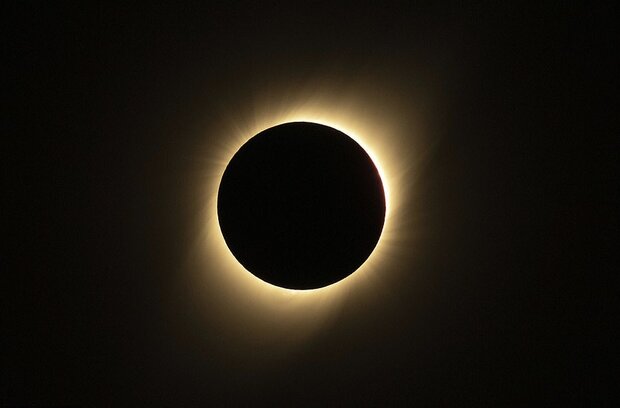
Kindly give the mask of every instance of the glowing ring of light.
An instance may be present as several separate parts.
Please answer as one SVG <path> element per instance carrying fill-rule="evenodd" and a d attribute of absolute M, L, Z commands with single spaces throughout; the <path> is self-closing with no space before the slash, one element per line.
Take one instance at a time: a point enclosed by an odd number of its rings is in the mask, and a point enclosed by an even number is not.
<path fill-rule="evenodd" d="M 226 250 L 227 256 L 232 258 L 243 270 L 248 275 L 262 285 L 266 285 L 271 288 L 275 288 L 287 292 L 292 292 L 302 294 L 308 294 L 312 292 L 329 290 L 346 283 L 346 281 L 353 279 L 355 275 L 367 270 L 366 264 L 372 261 L 381 248 L 385 232 L 389 231 L 391 218 L 391 205 L 393 198 L 391 195 L 390 180 L 387 176 L 385 170 L 373 149 L 369 148 L 368 144 L 364 138 L 359 136 L 359 133 L 345 127 L 338 123 L 330 122 L 325 120 L 313 119 L 304 116 L 300 116 L 293 119 L 275 123 L 257 131 L 253 134 L 248 135 L 241 145 L 235 149 L 226 161 L 228 163 L 239 149 L 251 138 L 264 130 L 283 123 L 296 122 L 310 122 L 325 125 L 340 131 L 352 138 L 367 152 L 380 174 L 383 185 L 384 193 L 386 200 L 386 209 L 384 226 L 381 235 L 375 248 L 367 260 L 354 272 L 342 280 L 321 288 L 306 290 L 299 290 L 283 288 L 273 285 L 258 278 L 242 266 L 233 255 L 228 246 L 224 245 Z M 219 227 L 219 219 L 218 222 L 217 233 L 221 241 L 225 243 L 224 238 Z M 225 167 L 217 179 L 221 180 Z M 215 216 L 217 220 L 217 211 L 215 208 Z"/>
<path fill-rule="evenodd" d="M 410 238 L 411 232 L 403 230 L 404 215 L 398 211 L 409 198 L 413 177 L 411 173 L 415 164 L 412 159 L 412 126 L 410 114 L 405 118 L 403 105 L 384 96 L 360 97 L 364 92 L 359 89 L 353 97 L 347 98 L 341 94 L 325 91 L 295 96 L 285 95 L 279 99 L 287 103 L 274 107 L 272 95 L 260 103 L 254 101 L 248 109 L 239 108 L 240 114 L 229 121 L 218 124 L 218 128 L 209 130 L 210 135 L 222 135 L 208 147 L 208 157 L 204 195 L 205 205 L 202 217 L 204 226 L 195 250 L 193 275 L 199 282 L 202 291 L 197 295 L 209 304 L 204 310 L 218 309 L 217 313 L 206 312 L 210 318 L 217 320 L 218 328 L 226 327 L 233 332 L 244 331 L 245 335 L 236 337 L 255 338 L 269 336 L 288 336 L 293 340 L 299 340 L 315 330 L 347 295 L 361 296 L 383 286 L 390 274 L 393 283 L 396 266 L 395 260 L 408 254 L 412 249 L 402 242 Z M 302 121 L 317 123 L 337 129 L 354 139 L 370 156 L 379 172 L 383 183 L 386 201 L 385 223 L 377 245 L 367 260 L 353 273 L 344 279 L 325 287 L 309 290 L 291 290 L 272 285 L 257 278 L 240 264 L 227 247 L 220 229 L 217 214 L 217 191 L 226 166 L 236 152 L 253 136 L 264 130 L 282 123 Z M 368 101 L 381 101 L 373 105 L 380 108 L 377 113 L 369 113 Z M 366 101 L 366 105 L 361 105 L 355 101 Z M 218 140 L 220 149 L 214 152 Z"/>

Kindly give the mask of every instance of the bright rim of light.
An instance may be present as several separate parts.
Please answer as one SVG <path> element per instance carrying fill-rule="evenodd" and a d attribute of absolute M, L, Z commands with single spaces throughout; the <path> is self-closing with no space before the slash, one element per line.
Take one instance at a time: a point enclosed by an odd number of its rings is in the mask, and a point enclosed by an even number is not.
<path fill-rule="evenodd" d="M 368 148 L 367 145 L 360 136 L 351 130 L 332 122 L 329 122 L 315 118 L 309 118 L 301 115 L 294 118 L 288 118 L 285 122 L 277 123 L 264 129 L 258 131 L 248 139 L 244 141 L 242 145 L 246 143 L 253 136 L 267 129 L 282 123 L 299 122 L 311 122 L 331 127 L 344 133 L 356 141 L 366 152 L 370 157 L 378 171 L 382 181 L 386 205 L 384 225 L 379 239 L 375 248 L 366 261 L 354 272 L 341 280 L 320 288 L 298 290 L 279 287 L 259 279 L 244 268 L 244 271 L 250 274 L 252 278 L 257 279 L 263 284 L 288 292 L 298 292 L 306 294 L 316 291 L 322 291 L 340 284 L 351 278 L 356 274 L 365 270 L 364 266 L 381 247 L 381 238 L 385 232 L 389 230 L 390 208 L 389 204 L 391 200 L 389 184 L 386 174 L 372 149 Z M 222 241 L 224 238 L 219 227 L 219 219 L 217 231 Z M 234 154 L 242 147 L 238 146 L 227 161 L 229 162 Z M 230 257 L 235 257 L 227 246 L 225 247 Z M 217 208 L 215 208 L 216 216 L 217 218 Z"/>
<path fill-rule="evenodd" d="M 228 156 L 226 162 L 230 162 L 235 153 L 252 137 L 264 130 L 280 124 L 292 122 L 310 122 L 328 126 L 338 130 L 353 138 L 367 153 L 377 168 L 382 180 L 386 203 L 386 209 L 384 225 L 381 235 L 375 248 L 366 261 L 353 273 L 339 281 L 324 287 L 313 289 L 299 290 L 284 288 L 273 285 L 258 278 L 242 266 L 236 259 L 226 244 L 220 228 L 217 216 L 217 209 L 216 200 L 211 203 L 211 214 L 215 216 L 216 224 L 210 219 L 211 233 L 217 236 L 220 244 L 225 244 L 220 249 L 226 253 L 227 263 L 234 263 L 229 267 L 236 270 L 242 269 L 243 280 L 241 278 L 239 284 L 260 284 L 260 290 L 273 290 L 287 294 L 292 292 L 298 295 L 311 295 L 319 291 L 333 290 L 351 280 L 355 279 L 368 272 L 367 264 L 380 263 L 381 259 L 383 237 L 390 233 L 391 209 L 390 203 L 395 199 L 391 196 L 390 179 L 375 152 L 369 145 L 367 137 L 360 136 L 360 132 L 349 127 L 335 120 L 330 120 L 317 115 L 303 114 L 298 114 L 272 120 L 274 124 L 270 124 L 263 128 L 253 131 L 249 134 L 244 135 L 243 142 L 239 144 L 235 144 Z M 226 167 L 224 166 L 221 170 L 218 178 L 221 180 Z"/>
<path fill-rule="evenodd" d="M 403 244 L 411 233 L 402 230 L 404 217 L 400 210 L 409 198 L 412 181 L 411 139 L 416 136 L 409 133 L 412 129 L 411 118 L 404 118 L 397 103 L 387 97 L 360 97 L 358 89 L 358 95 L 344 95 L 326 91 L 279 98 L 280 104 L 273 104 L 273 97 L 266 98 L 259 104 L 257 100 L 247 108 L 240 107 L 237 115 L 208 132 L 213 135 L 222 135 L 208 148 L 204 187 L 203 227 L 195 250 L 193 264 L 198 285 L 204 290 L 200 295 L 211 308 L 218 308 L 220 326 L 236 331 L 242 330 L 246 337 L 284 336 L 291 340 L 299 340 L 315 330 L 344 299 L 368 295 L 394 277 L 398 259 L 412 249 Z M 385 192 L 386 208 L 384 227 L 376 247 L 367 260 L 353 273 L 344 279 L 325 287 L 309 290 L 291 290 L 272 285 L 254 276 L 239 263 L 230 251 L 223 238 L 217 216 L 217 193 L 221 179 L 227 165 L 235 153 L 251 138 L 263 130 L 288 122 L 312 122 L 335 128 L 354 139 L 369 154 L 380 174 Z"/>

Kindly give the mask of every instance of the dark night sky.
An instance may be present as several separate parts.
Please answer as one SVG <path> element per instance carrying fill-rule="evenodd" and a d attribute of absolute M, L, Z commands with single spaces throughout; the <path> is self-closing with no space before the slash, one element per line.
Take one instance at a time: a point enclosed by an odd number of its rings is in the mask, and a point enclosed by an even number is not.
<path fill-rule="evenodd" d="M 562 400 L 584 405 L 612 405 L 611 392 L 617 381 L 617 363 L 609 355 L 612 345 L 609 298 L 618 291 L 604 277 L 613 270 L 610 259 L 617 218 L 610 213 L 618 201 L 604 188 L 617 177 L 608 165 L 619 151 L 603 121 L 615 111 L 597 98 L 618 83 L 599 51 L 612 52 L 611 27 L 598 18 L 615 10 L 557 5 L 526 8 L 510 4 L 487 7 L 404 6 L 357 7 L 309 4 L 262 4 L 205 6 L 113 6 L 61 7 L 50 1 L 3 7 L 4 118 L 0 148 L 2 155 L 2 333 L 0 405 L 136 405 L 378 406 L 547 405 Z M 197 195 L 201 153 L 227 141 L 227 134 L 205 135 L 199 129 L 250 107 L 256 91 L 308 83 L 324 77 L 344 88 L 356 88 L 351 78 L 364 78 L 399 101 L 421 98 L 399 106 L 425 122 L 425 159 L 404 213 L 414 214 L 421 231 L 407 258 L 393 260 L 402 279 L 389 281 L 372 297 L 346 300 L 315 335 L 290 350 L 281 351 L 277 339 L 237 341 L 230 331 L 222 335 L 217 322 L 231 315 L 214 307 L 204 320 L 183 267 L 199 227 L 202 198 Z"/>

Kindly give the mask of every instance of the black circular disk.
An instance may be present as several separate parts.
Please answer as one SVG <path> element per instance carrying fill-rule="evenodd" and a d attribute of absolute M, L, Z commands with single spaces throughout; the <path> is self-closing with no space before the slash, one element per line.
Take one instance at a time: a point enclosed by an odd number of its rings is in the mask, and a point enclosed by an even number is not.
<path fill-rule="evenodd" d="M 279 125 L 263 131 L 248 141 L 233 157 L 226 168 L 219 187 L 217 208 L 220 227 L 226 242 L 234 256 L 246 269 L 259 278 L 274 285 L 291 289 L 314 289 L 334 283 L 353 273 L 369 256 L 377 244 L 383 227 L 385 215 L 385 199 L 383 185 L 377 169 L 365 150 L 346 134 L 327 126 L 304 122 L 293 122 Z"/>

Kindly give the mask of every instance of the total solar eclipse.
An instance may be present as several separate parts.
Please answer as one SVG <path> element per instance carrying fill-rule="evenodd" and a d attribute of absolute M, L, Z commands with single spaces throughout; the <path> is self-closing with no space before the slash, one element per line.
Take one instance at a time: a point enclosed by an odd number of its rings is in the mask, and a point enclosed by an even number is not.
<path fill-rule="evenodd" d="M 221 179 L 217 201 L 218 220 L 225 242 L 234 256 L 244 268 L 261 280 L 280 287 L 299 290 L 320 288 L 338 282 L 353 273 L 366 261 L 376 246 L 384 225 L 386 206 L 383 184 L 379 172 L 367 152 L 354 140 L 343 132 L 321 124 L 305 122 L 291 122 L 274 126 L 259 133 L 244 144 L 230 160 Z"/>

